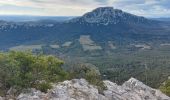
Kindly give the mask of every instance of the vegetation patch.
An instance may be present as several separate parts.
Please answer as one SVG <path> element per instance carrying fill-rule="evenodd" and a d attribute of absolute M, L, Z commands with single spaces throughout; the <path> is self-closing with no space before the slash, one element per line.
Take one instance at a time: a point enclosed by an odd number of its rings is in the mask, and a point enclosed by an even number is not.
<path fill-rule="evenodd" d="M 147 49 L 151 49 L 151 46 L 144 44 L 135 44 L 134 46 L 137 48 L 141 48 L 143 50 Z"/>
<path fill-rule="evenodd" d="M 93 40 L 92 41 L 89 35 L 81 35 L 79 41 L 82 46 L 83 46 L 83 50 L 86 51 L 100 50 L 102 49 L 101 46 L 99 46 L 96 44 L 95 43 Z"/>
<path fill-rule="evenodd" d="M 50 45 L 50 47 L 56 49 L 60 48 L 60 46 L 56 44 L 54 45 Z"/>
<path fill-rule="evenodd" d="M 73 66 L 70 70 L 70 74 L 72 78 L 82 78 L 86 79 L 89 83 L 95 86 L 97 86 L 99 93 L 103 94 L 103 92 L 106 88 L 103 81 L 100 73 L 98 69 L 94 65 L 90 64 L 78 64 L 78 66 Z"/>
<path fill-rule="evenodd" d="M 71 41 L 67 42 L 66 42 L 61 46 L 65 47 L 69 47 L 72 43 Z"/>
<path fill-rule="evenodd" d="M 163 83 L 160 87 L 160 90 L 167 95 L 170 96 L 170 79 L 169 79 Z"/>
<path fill-rule="evenodd" d="M 48 55 L 48 56 L 40 54 L 36 55 L 30 52 L 22 52 L 13 51 L 9 52 L 4 52 L 0 53 L 0 85 L 1 83 L 0 90 L 0 96 L 5 96 L 9 90 L 14 91 L 16 92 L 12 92 L 12 95 L 16 96 L 26 89 L 33 88 L 37 89 L 43 92 L 47 92 L 47 90 L 52 88 L 52 83 L 60 82 L 65 80 L 79 78 L 83 78 L 87 80 L 90 84 L 97 86 L 98 89 L 101 94 L 105 88 L 104 84 L 100 75 L 100 73 L 98 69 L 94 65 L 88 64 L 80 64 L 79 66 L 71 67 L 70 66 L 69 72 L 68 72 L 62 68 L 62 66 L 64 62 L 53 56 Z"/>
<path fill-rule="evenodd" d="M 66 80 L 68 77 L 68 73 L 61 68 L 62 64 L 63 66 L 63 61 L 60 60 L 53 56 L 37 55 L 27 52 L 28 53 L 21 52 L 17 52 L 11 51 L 13 52 L 5 53 L 0 53 L 0 84 L 2 85 L 0 88 L 1 94 L 2 96 L 6 94 L 9 89 L 12 88 L 16 89 L 18 93 L 23 89 L 32 88 L 40 89 L 41 91 L 45 92 L 49 89 L 51 88 L 50 82 L 56 82 Z"/>
<path fill-rule="evenodd" d="M 22 51 L 33 50 L 38 50 L 42 49 L 42 45 L 21 45 L 19 46 L 11 47 L 10 50 L 18 51 Z"/>

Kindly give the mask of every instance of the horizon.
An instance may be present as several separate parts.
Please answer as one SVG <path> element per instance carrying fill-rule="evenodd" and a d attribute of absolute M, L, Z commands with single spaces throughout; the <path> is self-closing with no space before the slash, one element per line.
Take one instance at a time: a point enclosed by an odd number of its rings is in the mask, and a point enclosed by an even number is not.
<path fill-rule="evenodd" d="M 59 16 L 61 15 L 57 16 L 58 15 L 54 16 L 42 15 L 1 15 L 0 13 L 0 17 L 80 17 L 82 15 L 78 16 Z M 146 18 L 166 18 L 164 19 L 169 18 L 170 18 L 170 17 L 147 17 L 143 16 Z"/>
<path fill-rule="evenodd" d="M 109 6 L 114 8 L 116 9 L 120 9 L 124 11 L 135 15 L 142 16 L 149 18 L 160 18 L 164 17 L 166 18 L 170 17 L 170 6 L 169 8 L 170 2 L 167 1 L 169 0 L 162 0 L 164 1 L 156 0 L 137 0 L 139 1 L 133 0 L 85 0 L 87 1 L 81 0 L 22 0 L 24 1 L 18 0 L 6 0 L 4 1 L 0 0 L 0 16 L 46 16 L 80 16 L 87 12 L 89 12 L 96 8 L 101 7 L 105 7 Z"/>

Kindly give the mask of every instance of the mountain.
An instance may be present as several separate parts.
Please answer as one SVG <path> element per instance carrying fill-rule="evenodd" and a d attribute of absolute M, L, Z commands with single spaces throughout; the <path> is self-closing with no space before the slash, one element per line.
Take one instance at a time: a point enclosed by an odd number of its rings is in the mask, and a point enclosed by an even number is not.
<path fill-rule="evenodd" d="M 106 80 L 105 82 L 104 80 L 105 85 L 107 88 L 108 89 L 104 90 L 103 94 L 99 94 L 98 89 L 97 90 L 95 86 L 89 84 L 86 80 L 82 79 L 76 79 L 68 81 L 66 81 L 56 84 L 54 84 L 53 89 L 49 90 L 46 94 L 34 89 L 27 93 L 23 93 L 18 96 L 17 100 L 30 100 L 34 99 L 39 100 L 55 100 L 53 99 L 60 100 L 73 100 L 71 99 L 78 100 L 169 100 L 170 98 L 158 90 L 151 88 L 147 86 L 141 82 L 133 78 L 132 78 L 127 81 L 121 86 L 117 85 L 117 84 Z"/>
<path fill-rule="evenodd" d="M 161 21 L 169 22 L 170 20 L 170 18 L 152 18 L 150 19 Z"/>
<path fill-rule="evenodd" d="M 13 22 L 27 22 L 32 21 L 47 20 L 51 20 L 59 22 L 68 20 L 72 18 L 74 18 L 74 16 L 31 16 L 17 15 L 0 15 L 0 20 L 8 21 Z"/>
<path fill-rule="evenodd" d="M 101 24 L 105 25 L 112 24 L 124 23 L 133 24 L 138 24 L 142 23 L 145 24 L 150 22 L 151 24 L 151 20 L 146 19 L 146 18 L 134 15 L 124 12 L 123 11 L 118 9 L 114 9 L 113 7 L 101 7 L 96 9 L 91 12 L 85 14 L 81 17 L 77 18 L 75 18 L 69 21 L 70 22 L 76 23 L 76 22 L 80 23 L 84 23 L 99 24 L 97 25 Z"/>
<path fill-rule="evenodd" d="M 9 48 L 13 46 L 28 44 L 48 44 L 53 43 L 57 41 L 61 44 L 66 43 L 64 42 L 70 41 L 72 42 L 77 39 L 82 35 L 88 35 L 92 38 L 93 38 L 95 42 L 99 43 L 104 42 L 115 40 L 115 44 L 119 42 L 120 38 L 125 39 L 126 39 L 125 43 L 129 43 L 131 41 L 133 42 L 137 40 L 142 40 L 143 41 L 150 40 L 154 38 L 160 38 L 160 36 L 164 35 L 169 36 L 169 25 L 165 24 L 162 22 L 146 19 L 146 18 L 130 14 L 117 9 L 115 9 L 111 7 L 101 7 L 96 9 L 91 12 L 87 13 L 80 17 L 71 19 L 71 20 L 63 22 L 42 21 L 30 22 L 17 22 L 19 23 L 11 22 L 7 22 L 1 21 L 0 26 L 0 36 L 1 34 L 0 41 L 0 48 L 5 49 Z M 168 40 L 169 37 L 164 38 Z"/>

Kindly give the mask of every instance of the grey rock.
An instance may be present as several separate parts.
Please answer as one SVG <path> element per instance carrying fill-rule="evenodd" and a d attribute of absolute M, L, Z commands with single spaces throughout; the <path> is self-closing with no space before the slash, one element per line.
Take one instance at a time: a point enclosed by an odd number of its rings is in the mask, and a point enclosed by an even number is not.
<path fill-rule="evenodd" d="M 106 85 L 108 89 L 109 90 L 104 91 L 104 95 L 110 99 L 108 100 L 170 100 L 170 97 L 167 96 L 158 90 L 154 89 L 151 88 L 147 86 L 141 82 L 133 78 L 130 79 L 123 84 L 122 86 L 118 86 L 118 85 L 109 81 L 104 81 L 104 82 Z"/>
<path fill-rule="evenodd" d="M 6 100 L 2 97 L 0 97 L 0 100 Z"/>
<path fill-rule="evenodd" d="M 18 97 L 17 100 L 170 100 L 170 97 L 169 97 L 165 95 L 161 92 L 159 90 L 153 89 L 147 86 L 141 82 L 133 78 L 132 78 L 127 81 L 121 86 L 117 85 L 117 84 L 107 80 L 105 81 L 104 82 L 104 83 L 107 88 L 107 90 L 105 90 L 103 94 L 99 94 L 99 92 L 96 86 L 91 85 L 84 79 L 75 79 L 68 81 L 69 80 L 55 84 L 53 84 L 53 89 L 49 90 L 46 94 L 34 89 L 32 89 L 30 93 L 26 93 L 26 94 L 21 93 Z"/>

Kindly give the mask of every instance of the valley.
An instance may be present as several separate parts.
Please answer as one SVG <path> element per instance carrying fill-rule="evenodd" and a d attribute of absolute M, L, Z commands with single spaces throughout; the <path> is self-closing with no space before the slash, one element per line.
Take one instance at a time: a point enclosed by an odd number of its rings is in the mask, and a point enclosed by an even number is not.
<path fill-rule="evenodd" d="M 117 83 L 121 84 L 126 81 L 131 77 L 134 77 L 148 85 L 155 88 L 159 88 L 160 84 L 166 80 L 170 74 L 170 23 L 149 19 L 139 16 L 128 13 L 121 10 L 110 7 L 100 7 L 79 17 L 75 17 L 71 19 L 62 21 L 56 21 L 46 20 L 26 22 L 16 22 L 0 21 L 0 49 L 3 51 L 8 51 L 12 50 L 23 51 L 32 50 L 34 54 L 39 54 L 54 55 L 65 61 L 65 63 L 63 66 L 66 70 L 70 70 L 74 66 L 79 66 L 79 63 L 84 64 L 91 64 L 94 66 L 96 66 L 101 73 L 103 79 L 107 79 Z"/>

